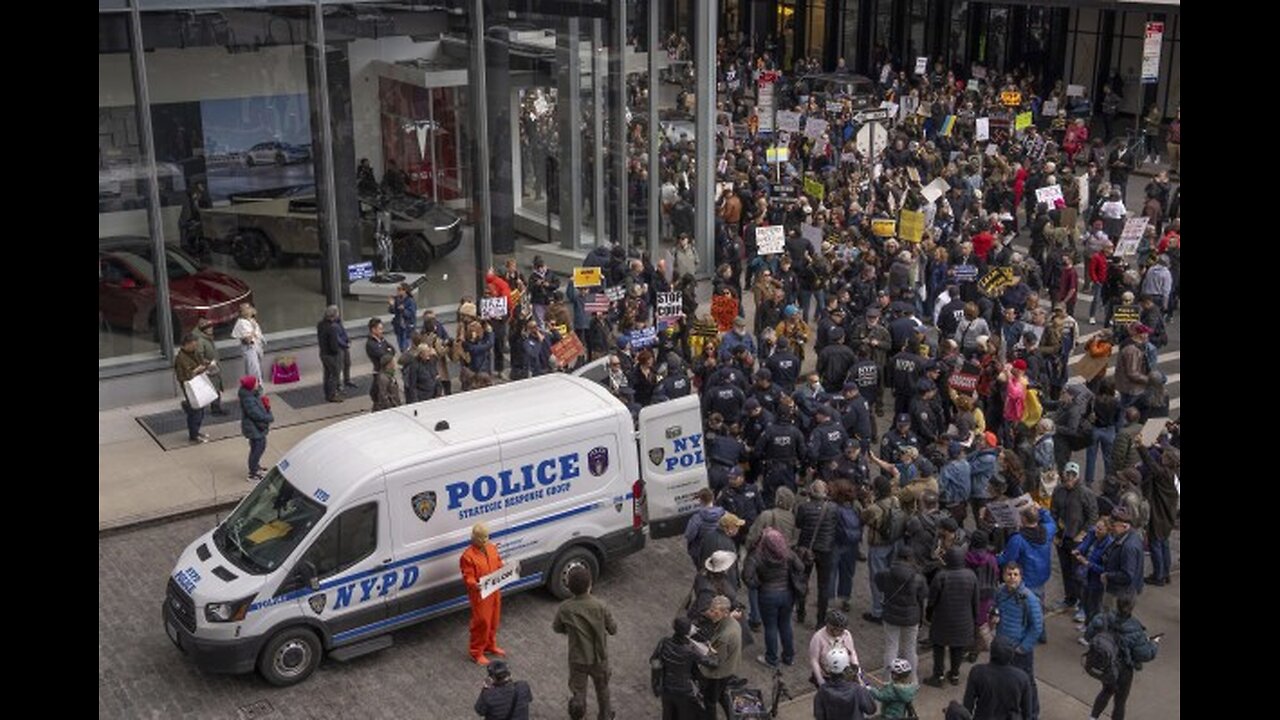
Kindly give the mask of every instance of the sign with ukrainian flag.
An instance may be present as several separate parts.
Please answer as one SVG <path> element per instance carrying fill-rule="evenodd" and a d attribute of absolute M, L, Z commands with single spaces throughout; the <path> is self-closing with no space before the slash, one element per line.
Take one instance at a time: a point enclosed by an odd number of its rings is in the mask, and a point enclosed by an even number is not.
<path fill-rule="evenodd" d="M 944 119 L 939 129 L 940 134 L 945 137 L 950 137 L 954 128 L 956 120 L 956 115 L 947 115 Z"/>

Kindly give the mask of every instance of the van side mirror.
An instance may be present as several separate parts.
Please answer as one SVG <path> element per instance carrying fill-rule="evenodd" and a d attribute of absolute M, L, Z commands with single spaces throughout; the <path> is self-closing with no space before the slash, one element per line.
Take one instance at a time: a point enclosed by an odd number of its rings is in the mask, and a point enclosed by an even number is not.
<path fill-rule="evenodd" d="M 319 589 L 318 572 L 313 562 L 309 561 L 304 561 L 299 564 L 297 571 L 298 577 L 314 591 Z"/>

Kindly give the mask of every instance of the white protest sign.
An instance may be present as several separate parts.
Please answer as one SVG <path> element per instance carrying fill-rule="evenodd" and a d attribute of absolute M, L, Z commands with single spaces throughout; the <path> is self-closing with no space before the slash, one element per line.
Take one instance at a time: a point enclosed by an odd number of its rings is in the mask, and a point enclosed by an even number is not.
<path fill-rule="evenodd" d="M 512 565 L 504 566 L 493 572 L 481 577 L 479 582 L 481 598 L 486 598 L 495 592 L 519 579 L 519 562 Z"/>
<path fill-rule="evenodd" d="M 485 297 L 481 298 L 481 318 L 488 319 L 502 319 L 507 317 L 508 313 L 507 298 L 503 296 L 497 297 Z"/>
<path fill-rule="evenodd" d="M 872 122 L 862 126 L 858 131 L 855 140 L 856 147 L 863 157 L 869 160 L 873 160 L 888 147 L 888 134 L 884 126 L 877 122 Z"/>
<path fill-rule="evenodd" d="M 783 226 L 779 225 L 758 228 L 756 230 L 757 247 L 759 255 L 767 255 L 780 254 L 784 251 L 785 239 Z"/>
<path fill-rule="evenodd" d="M 1081 174 L 1077 179 L 1077 188 L 1079 196 L 1079 208 L 1090 208 L 1089 179 L 1087 174 Z"/>
<path fill-rule="evenodd" d="M 987 504 L 986 508 L 990 513 L 997 527 L 1017 529 L 1021 527 L 1020 510 L 1035 503 L 1028 493 L 1017 498 L 1005 500 L 994 501 Z"/>
<path fill-rule="evenodd" d="M 985 141 L 990 139 L 989 128 L 989 118 L 984 117 L 975 119 L 975 141 Z"/>
<path fill-rule="evenodd" d="M 1156 446 L 1160 435 L 1165 431 L 1165 425 L 1169 419 L 1165 416 L 1160 418 L 1152 418 L 1145 422 L 1140 434 L 1144 445 L 1150 448 Z"/>
<path fill-rule="evenodd" d="M 1068 84 L 1066 88 L 1066 97 L 1083 97 L 1085 90 L 1085 86 L 1074 84 Z"/>
<path fill-rule="evenodd" d="M 1041 112 L 1041 116 L 1053 116 L 1057 114 L 1059 102 L 1055 99 L 1045 101 L 1042 105 Z"/>
<path fill-rule="evenodd" d="M 821 228 L 815 225 L 805 224 L 801 224 L 801 234 L 809 243 L 815 255 L 821 254 L 822 234 Z"/>
<path fill-rule="evenodd" d="M 652 346 L 657 344 L 657 328 L 651 326 L 631 331 L 629 335 L 629 344 L 633 350 L 637 350 Z"/>
<path fill-rule="evenodd" d="M 817 140 L 827 129 L 828 123 L 824 120 L 813 117 L 808 117 L 806 123 L 804 133 L 809 139 Z"/>
<path fill-rule="evenodd" d="M 1114 254 L 1124 256 L 1135 255 L 1149 221 L 1146 216 L 1127 218 Z"/>
<path fill-rule="evenodd" d="M 799 132 L 800 128 L 800 113 L 780 110 L 776 114 L 776 121 L 777 129 L 781 131 L 794 132 Z"/>
<path fill-rule="evenodd" d="M 923 75 L 927 72 L 928 62 L 928 57 L 917 57 L 916 61 L 915 70 L 915 75 Z"/>
<path fill-rule="evenodd" d="M 989 144 L 986 148 L 985 155 L 994 157 L 998 153 L 999 149 L 998 145 L 994 144 Z"/>
<path fill-rule="evenodd" d="M 605 293 L 609 300 L 615 302 L 621 300 L 625 295 L 625 287 L 619 285 L 617 286 L 612 286 L 605 289 Z"/>
<path fill-rule="evenodd" d="M 1056 200 L 1063 199 L 1062 189 L 1060 185 L 1056 184 L 1050 186 L 1037 188 L 1036 193 L 1036 197 L 1037 203 L 1046 203 L 1052 208 Z"/>
<path fill-rule="evenodd" d="M 829 113 L 838 115 L 844 111 L 843 103 L 836 101 L 838 102 L 827 102 L 825 106 L 826 111 Z"/>
<path fill-rule="evenodd" d="M 980 92 L 980 80 L 977 78 L 970 78 L 967 82 L 966 90 L 970 92 Z"/>
<path fill-rule="evenodd" d="M 657 317 L 660 319 L 664 318 L 683 317 L 683 310 L 682 293 L 677 291 L 671 292 L 661 292 L 657 293 Z"/>
<path fill-rule="evenodd" d="M 945 179 L 938 177 L 922 189 L 922 195 L 930 204 L 934 203 L 948 191 L 950 186 Z"/>

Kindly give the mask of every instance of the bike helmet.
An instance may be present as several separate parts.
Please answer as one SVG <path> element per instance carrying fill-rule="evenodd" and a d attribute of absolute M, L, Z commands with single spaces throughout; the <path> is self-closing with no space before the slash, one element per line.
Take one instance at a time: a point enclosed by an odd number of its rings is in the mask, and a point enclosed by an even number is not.
<path fill-rule="evenodd" d="M 909 661 L 900 658 L 893 661 L 890 666 L 891 674 L 894 675 L 906 675 L 912 673 L 912 667 Z"/>
<path fill-rule="evenodd" d="M 847 649 L 841 646 L 837 646 L 830 649 L 822 659 L 822 666 L 825 673 L 830 676 L 837 676 L 842 674 L 851 666 L 851 661 L 849 653 Z"/>

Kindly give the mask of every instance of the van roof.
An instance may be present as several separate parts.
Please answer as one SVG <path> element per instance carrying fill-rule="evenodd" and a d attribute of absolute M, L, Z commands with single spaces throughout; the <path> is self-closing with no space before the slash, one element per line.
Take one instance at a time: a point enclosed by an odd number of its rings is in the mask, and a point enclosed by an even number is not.
<path fill-rule="evenodd" d="M 617 415 L 626 408 L 600 384 L 578 377 L 557 373 L 457 394 L 353 418 L 319 430 L 290 449 L 279 467 L 292 484 L 309 496 L 321 489 L 335 501 L 376 469 L 392 470 L 440 451 L 492 440 L 495 436 L 517 430 L 535 431 L 570 420 Z M 448 428 L 435 429 L 441 421 L 448 423 Z"/>

